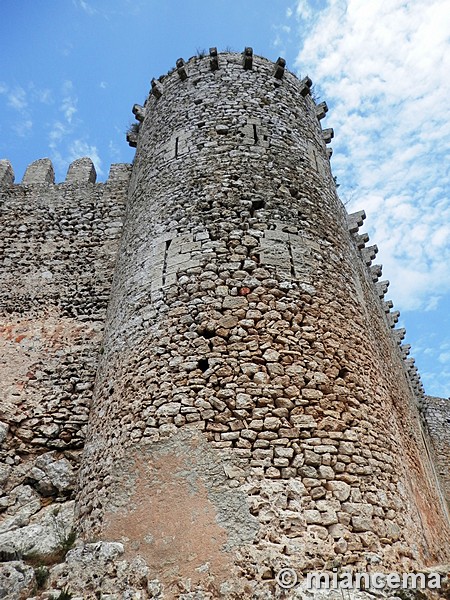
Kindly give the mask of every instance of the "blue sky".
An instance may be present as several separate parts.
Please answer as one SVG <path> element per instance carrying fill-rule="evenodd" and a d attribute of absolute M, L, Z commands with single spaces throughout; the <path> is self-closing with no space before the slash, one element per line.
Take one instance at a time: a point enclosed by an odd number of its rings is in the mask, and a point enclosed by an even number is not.
<path fill-rule="evenodd" d="M 377 261 L 384 265 L 383 277 L 392 280 L 388 295 L 401 313 L 399 325 L 407 328 L 407 337 L 428 394 L 450 396 L 450 161 L 450 0 L 247 0 L 243 2 L 232 0 L 2 0 L 0 30 L 0 158 L 10 159 L 19 183 L 28 163 L 47 156 L 53 160 L 57 181 L 63 181 L 70 161 L 87 154 L 94 160 L 100 182 L 106 179 L 111 162 L 131 162 L 134 152 L 125 141 L 126 129 L 133 120 L 131 105 L 144 102 L 152 79 L 168 71 L 179 57 L 187 58 L 212 46 L 240 51 L 250 44 L 255 52 L 274 60 L 283 55 L 289 69 L 302 76 L 309 74 L 321 100 L 326 100 L 330 110 L 322 126 L 334 128 L 332 167 L 340 185 L 338 192 L 349 211 L 365 209 L 368 217 L 364 229 L 380 250 Z"/>

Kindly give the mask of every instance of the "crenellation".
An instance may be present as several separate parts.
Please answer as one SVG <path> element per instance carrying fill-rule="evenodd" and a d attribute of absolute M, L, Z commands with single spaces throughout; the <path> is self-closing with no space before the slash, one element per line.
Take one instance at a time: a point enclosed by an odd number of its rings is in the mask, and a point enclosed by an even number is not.
<path fill-rule="evenodd" d="M 15 178 L 14 172 L 10 162 L 5 159 L 0 159 L 0 187 L 13 185 Z"/>
<path fill-rule="evenodd" d="M 369 267 L 376 256 L 378 252 L 378 248 L 375 244 L 371 246 L 365 247 L 360 250 L 362 258 L 365 264 Z"/>
<path fill-rule="evenodd" d="M 404 361 L 407 368 L 408 369 L 415 365 L 415 359 L 413 358 L 409 358 Z"/>
<path fill-rule="evenodd" d="M 81 451 L 84 443 L 96 370 L 101 348 L 106 309 L 120 233 L 128 183 L 123 165 L 115 165 L 119 178 L 104 184 L 95 184 L 95 171 L 90 158 L 75 160 L 69 167 L 66 182 L 58 184 L 48 181 L 51 164 L 47 159 L 30 165 L 25 182 L 3 190 L 0 217 L 2 236 L 0 243 L 1 264 L 0 321 L 0 395 L 2 399 L 1 424 L 6 426 L 7 436 L 0 452 L 1 462 L 9 466 L 7 479 L 2 482 L 2 492 L 4 528 L 0 530 L 0 553 L 11 544 L 7 524 L 22 518 L 22 528 L 15 537 L 14 544 L 25 544 L 31 554 L 42 538 L 34 534 L 30 519 L 46 522 L 47 504 L 55 502 L 70 523 L 73 518 L 73 502 Z M 32 502 L 33 510 L 21 516 L 21 497 L 16 490 L 21 490 Z M 59 542 L 53 537 L 47 552 L 53 552 Z"/>
<path fill-rule="evenodd" d="M 378 295 L 380 299 L 383 299 L 387 292 L 390 284 L 389 280 L 385 280 L 383 281 L 379 281 L 375 283 L 375 287 L 377 291 Z"/>
<path fill-rule="evenodd" d="M 65 183 L 70 184 L 78 184 L 95 183 L 97 175 L 93 162 L 90 158 L 81 158 L 72 162 L 68 169 L 66 177 Z"/>
<path fill-rule="evenodd" d="M 210 70 L 214 72 L 215 71 L 219 69 L 219 64 L 217 48 L 212 46 L 209 50 L 210 62 Z"/>
<path fill-rule="evenodd" d="M 374 264 L 376 265 L 373 265 L 369 266 L 369 272 L 371 276 L 373 282 L 376 283 L 381 276 L 382 274 L 382 265 Z"/>
<path fill-rule="evenodd" d="M 324 101 L 316 105 L 315 109 L 318 120 L 325 118 L 326 114 L 328 111 L 328 107 L 327 103 Z"/>
<path fill-rule="evenodd" d="M 394 305 L 392 301 L 393 300 L 382 301 L 382 305 L 384 309 L 385 313 L 389 313 L 391 309 L 392 309 Z"/>
<path fill-rule="evenodd" d="M 132 108 L 132 112 L 137 120 L 141 122 L 144 120 L 146 112 L 145 107 L 142 106 L 138 104 L 134 104 Z"/>
<path fill-rule="evenodd" d="M 301 96 L 305 97 L 311 94 L 311 89 L 313 84 L 311 79 L 308 77 L 303 78 L 300 83 L 301 84 L 300 91 Z"/>
<path fill-rule="evenodd" d="M 52 184 L 55 182 L 55 178 L 53 166 L 51 160 L 46 158 L 35 161 L 28 166 L 22 180 L 22 185 L 43 184 Z"/>
<path fill-rule="evenodd" d="M 243 65 L 245 70 L 251 70 L 253 67 L 253 50 L 251 47 L 247 47 L 244 49 L 243 56 Z"/>
<path fill-rule="evenodd" d="M 180 58 L 176 61 L 176 69 L 181 81 L 185 81 L 188 77 L 186 66 L 184 59 Z"/>
<path fill-rule="evenodd" d="M 279 57 L 276 62 L 275 65 L 274 77 L 277 79 L 282 79 L 284 75 L 285 72 L 286 62 L 284 58 Z"/>
<path fill-rule="evenodd" d="M 117 163 L 111 165 L 107 182 L 107 184 L 115 184 L 119 182 L 129 182 L 131 175 L 132 165 L 127 163 Z"/>
<path fill-rule="evenodd" d="M 398 329 L 393 329 L 392 333 L 395 341 L 398 346 L 400 346 L 402 341 L 404 338 L 406 334 L 406 329 L 404 328 L 400 328 Z"/>
<path fill-rule="evenodd" d="M 402 353 L 402 356 L 405 358 L 410 354 L 411 346 L 410 344 L 404 344 L 400 346 L 400 349 Z"/>
<path fill-rule="evenodd" d="M 396 323 L 398 322 L 400 314 L 400 311 L 399 312 L 398 310 L 387 313 L 387 318 L 390 328 L 394 328 Z"/>
<path fill-rule="evenodd" d="M 364 248 L 366 243 L 369 241 L 369 236 L 366 232 L 362 234 L 354 234 L 354 238 L 356 246 L 360 250 Z"/>
<path fill-rule="evenodd" d="M 334 131 L 332 128 L 328 128 L 323 130 L 322 131 L 322 136 L 326 144 L 330 143 L 331 141 L 334 137 Z"/>
<path fill-rule="evenodd" d="M 153 96 L 157 99 L 161 97 L 163 92 L 163 88 L 160 82 L 155 79 L 152 79 L 151 84 L 151 92 Z"/>
<path fill-rule="evenodd" d="M 361 210 L 354 213 L 347 214 L 347 220 L 349 232 L 353 234 L 357 233 L 360 227 L 362 226 L 363 222 L 366 218 L 366 214 L 364 210 Z"/>

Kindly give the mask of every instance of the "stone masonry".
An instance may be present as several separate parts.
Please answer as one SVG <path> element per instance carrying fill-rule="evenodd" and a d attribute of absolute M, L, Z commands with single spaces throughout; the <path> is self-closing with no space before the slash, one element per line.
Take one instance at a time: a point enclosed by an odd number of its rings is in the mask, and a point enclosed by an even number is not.
<path fill-rule="evenodd" d="M 401 344 L 405 331 L 394 328 L 399 315 L 384 298 L 389 282 L 380 280 L 381 267 L 373 263 L 377 250 L 360 231 L 365 212 L 347 214 L 338 197 L 329 162 L 333 130 L 320 127 L 328 107 L 311 99 L 311 79 L 300 80 L 287 70 L 283 58 L 273 63 L 245 49 L 244 53 L 216 53 L 177 62 L 175 70 L 153 82 L 147 101 L 132 108 L 138 122 L 127 138 L 137 151 L 133 165 L 113 165 L 106 184 L 95 183 L 95 169 L 88 158 L 71 164 L 65 182 L 56 185 L 49 159 L 33 162 L 18 186 L 8 161 L 0 161 L 1 278 L 0 387 L 4 398 L 0 415 L 1 464 L 0 587 L 8 598 L 49 598 L 66 588 L 78 598 L 157 598 L 210 599 L 302 597 L 293 590 L 288 597 L 276 582 L 277 571 L 286 566 L 301 574 L 332 569 L 409 571 L 449 562 L 449 428 L 439 415 L 449 415 L 448 401 L 426 397 L 408 347 Z M 36 555 L 47 565 L 49 580 L 39 588 L 36 577 Z M 71 537 L 72 550 L 61 553 Z"/>

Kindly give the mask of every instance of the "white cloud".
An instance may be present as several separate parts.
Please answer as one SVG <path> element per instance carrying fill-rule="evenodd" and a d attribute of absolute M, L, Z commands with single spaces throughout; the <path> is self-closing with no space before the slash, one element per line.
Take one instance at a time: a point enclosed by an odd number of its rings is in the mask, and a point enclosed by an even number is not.
<path fill-rule="evenodd" d="M 68 123 L 71 123 L 74 115 L 77 111 L 77 104 L 78 100 L 73 94 L 73 83 L 68 80 L 63 83 L 63 98 L 62 102 L 61 109 Z"/>
<path fill-rule="evenodd" d="M 304 20 L 311 20 L 314 14 L 313 9 L 314 7 L 310 5 L 309 0 L 298 0 L 296 8 L 296 14 L 297 18 Z"/>
<path fill-rule="evenodd" d="M 60 142 L 62 141 L 64 137 L 70 133 L 69 129 L 66 125 L 59 121 L 55 121 L 49 133 L 49 145 L 51 149 L 55 149 Z"/>
<path fill-rule="evenodd" d="M 16 134 L 21 137 L 25 137 L 31 132 L 33 125 L 33 123 L 31 119 L 22 119 L 12 127 Z"/>
<path fill-rule="evenodd" d="M 26 91 L 20 86 L 16 86 L 16 87 L 8 92 L 8 105 L 17 110 L 22 111 L 26 108 L 28 104 L 26 95 Z"/>
<path fill-rule="evenodd" d="M 402 309 L 432 309 L 438 305 L 440 296 L 450 290 L 450 220 L 448 151 L 450 144 L 450 81 L 448 74 L 450 67 L 450 11 L 441 0 L 416 0 L 413 4 L 400 0 L 329 0 L 321 11 L 316 9 L 314 1 L 302 0 L 297 3 L 296 16 L 299 21 L 308 22 L 308 32 L 295 65 L 303 72 L 307 69 L 317 82 L 321 99 L 326 99 L 331 109 L 325 127 L 333 126 L 335 131 L 333 171 L 341 185 L 339 191 L 349 211 L 364 208 L 368 214 L 367 225 L 372 240 L 380 249 L 379 262 L 383 262 L 385 274 L 391 278 L 391 295 Z"/>
<path fill-rule="evenodd" d="M 450 351 L 446 351 L 448 352 L 442 352 L 439 356 L 439 362 L 443 364 L 450 364 Z"/>
<path fill-rule="evenodd" d="M 90 5 L 86 0 L 73 0 L 74 5 L 78 8 L 80 8 L 85 12 L 90 15 L 92 15 L 96 14 L 97 10 Z"/>

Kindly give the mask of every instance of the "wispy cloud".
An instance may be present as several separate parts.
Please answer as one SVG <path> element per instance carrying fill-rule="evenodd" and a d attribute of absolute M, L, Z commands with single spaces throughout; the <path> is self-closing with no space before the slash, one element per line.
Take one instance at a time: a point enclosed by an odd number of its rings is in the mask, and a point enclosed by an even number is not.
<path fill-rule="evenodd" d="M 38 87 L 34 83 L 30 84 L 30 89 L 32 90 L 32 94 L 33 100 L 35 100 L 42 104 L 49 105 L 53 103 L 53 94 L 51 90 L 47 88 L 42 89 Z"/>
<path fill-rule="evenodd" d="M 56 149 L 61 142 L 71 131 L 65 124 L 60 121 L 55 121 L 52 126 L 50 130 L 48 135 L 49 139 L 49 146 L 52 150 Z"/>
<path fill-rule="evenodd" d="M 68 80 L 63 83 L 63 97 L 62 102 L 61 109 L 68 123 L 71 123 L 73 117 L 77 111 L 77 105 L 78 99 L 73 93 L 74 90 L 73 83 Z"/>
<path fill-rule="evenodd" d="M 67 80 L 62 83 L 59 94 L 62 96 L 60 111 L 60 118 L 52 122 L 48 130 L 48 143 L 52 160 L 57 171 L 62 172 L 66 170 L 71 162 L 82 157 L 89 156 L 92 160 L 94 164 L 98 175 L 103 176 L 102 163 L 97 146 L 88 141 L 89 137 L 85 130 L 83 122 L 79 117 L 75 118 L 77 112 L 77 98 L 73 81 Z"/>
<path fill-rule="evenodd" d="M 414 2 L 374 0 L 329 0 L 322 11 L 313 10 L 313 1 L 303 0 L 297 3 L 296 18 L 308 27 L 308 34 L 295 64 L 304 74 L 306 65 L 318 83 L 320 92 L 330 105 L 330 123 L 336 131 L 335 151 L 333 170 L 341 184 L 342 198 L 349 203 L 349 210 L 364 208 L 368 214 L 367 224 L 372 238 L 380 247 L 380 257 L 392 281 L 390 290 L 397 304 L 403 309 L 432 308 L 438 306 L 441 293 L 450 291 L 450 218 L 448 153 L 450 144 L 450 106 L 447 101 L 450 90 L 449 70 L 450 66 L 450 12 L 441 0 L 418 0 Z"/>
<path fill-rule="evenodd" d="M 33 125 L 33 123 L 31 119 L 24 119 L 26 120 L 21 120 L 13 125 L 13 129 L 18 136 L 21 137 L 25 137 L 29 134 L 32 129 Z"/>
<path fill-rule="evenodd" d="M 79 8 L 85 12 L 89 15 L 93 15 L 97 13 L 97 11 L 90 3 L 85 0 L 73 0 L 73 4 L 78 8 Z"/>
<path fill-rule="evenodd" d="M 17 110 L 21 111 L 26 108 L 28 104 L 27 99 L 26 92 L 21 86 L 17 86 L 11 90 L 7 91 L 8 101 L 8 105 Z"/>
<path fill-rule="evenodd" d="M 4 82 L 0 82 L 0 95 L 4 97 L 6 101 L 5 106 L 16 112 L 17 118 L 10 121 L 10 127 L 14 134 L 20 137 L 28 137 L 32 131 L 36 113 L 37 104 L 50 104 L 52 101 L 52 95 L 50 89 L 40 89 L 32 81 L 24 86 L 20 85 L 11 86 Z"/>

